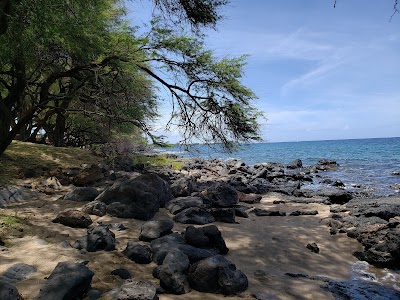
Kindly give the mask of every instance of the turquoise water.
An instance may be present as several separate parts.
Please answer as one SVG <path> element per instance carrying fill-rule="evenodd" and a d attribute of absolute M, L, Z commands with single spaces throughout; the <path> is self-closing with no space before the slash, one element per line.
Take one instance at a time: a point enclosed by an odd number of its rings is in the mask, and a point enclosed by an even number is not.
<path fill-rule="evenodd" d="M 232 153 L 224 153 L 215 148 L 209 148 L 205 146 L 197 146 L 188 153 L 181 148 L 174 148 L 166 150 L 183 156 L 196 157 L 211 159 L 209 158 L 227 159 L 234 158 L 242 161 L 249 165 L 266 162 L 275 162 L 286 164 L 291 162 L 296 159 L 301 159 L 304 166 L 312 165 L 316 163 L 321 159 L 331 159 L 337 161 L 340 166 L 337 171 L 324 173 L 323 176 L 333 179 L 342 181 L 349 187 L 357 185 L 362 185 L 374 195 L 385 196 L 399 193 L 400 191 L 392 186 L 400 184 L 400 176 L 391 174 L 395 171 L 400 171 L 400 137 L 393 138 L 354 139 L 344 140 L 311 141 L 297 142 L 263 143 L 244 145 L 239 150 Z"/>

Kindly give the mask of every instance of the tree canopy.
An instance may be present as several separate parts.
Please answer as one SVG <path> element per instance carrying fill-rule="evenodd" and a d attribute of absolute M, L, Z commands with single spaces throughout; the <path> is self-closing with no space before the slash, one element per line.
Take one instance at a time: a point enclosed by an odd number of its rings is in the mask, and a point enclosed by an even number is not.
<path fill-rule="evenodd" d="M 154 16 L 149 31 L 142 34 L 124 20 L 125 7 L 123 1 L 113 0 L 77 0 L 73 1 L 35 0 L 16 1 L 0 0 L 0 155 L 16 136 L 28 141 L 37 141 L 39 133 L 57 146 L 70 145 L 80 146 L 106 142 L 114 132 L 143 132 L 156 143 L 160 141 L 151 131 L 158 105 L 157 84 L 166 87 L 172 98 L 173 111 L 169 125 L 179 129 L 183 137 L 183 142 L 199 141 L 220 143 L 228 149 L 236 142 L 259 139 L 257 119 L 259 112 L 253 107 L 254 93 L 240 82 L 246 57 L 235 58 L 217 58 L 212 51 L 206 49 L 201 31 L 205 27 L 215 27 L 221 16 L 220 11 L 228 1 L 208 0 L 154 0 L 153 4 L 160 14 Z"/>

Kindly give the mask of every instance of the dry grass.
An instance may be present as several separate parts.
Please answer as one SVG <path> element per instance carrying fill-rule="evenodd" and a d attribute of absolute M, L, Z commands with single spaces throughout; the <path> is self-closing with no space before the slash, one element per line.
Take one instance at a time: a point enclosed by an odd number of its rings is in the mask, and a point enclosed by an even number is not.
<path fill-rule="evenodd" d="M 44 175 L 58 168 L 67 168 L 78 167 L 84 163 L 89 164 L 102 162 L 102 159 L 92 154 L 87 150 L 76 148 L 70 148 L 56 147 L 48 145 L 43 145 L 25 142 L 13 141 L 12 143 L 0 158 L 0 167 L 1 171 L 0 176 L 0 186 L 4 186 L 13 183 L 16 179 L 20 177 L 21 172 L 28 170 L 34 171 L 35 175 L 38 176 Z"/>

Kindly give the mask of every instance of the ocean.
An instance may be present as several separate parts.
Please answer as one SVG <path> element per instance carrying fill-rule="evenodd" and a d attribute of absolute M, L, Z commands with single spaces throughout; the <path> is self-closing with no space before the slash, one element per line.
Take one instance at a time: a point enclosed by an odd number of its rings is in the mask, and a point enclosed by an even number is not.
<path fill-rule="evenodd" d="M 217 147 L 210 148 L 204 145 L 194 146 L 189 152 L 180 147 L 161 149 L 159 151 L 173 153 L 186 157 L 197 157 L 207 159 L 215 158 L 224 160 L 235 159 L 242 161 L 249 165 L 267 162 L 275 162 L 283 164 L 287 164 L 297 159 L 301 159 L 304 166 L 314 165 L 321 159 L 328 159 L 335 160 L 339 165 L 337 171 L 323 172 L 322 177 L 342 181 L 348 189 L 358 191 L 366 191 L 369 195 L 378 196 L 400 195 L 400 175 L 394 175 L 394 172 L 400 172 L 400 136 L 392 138 L 351 139 L 343 140 L 308 141 L 294 142 L 284 142 L 274 143 L 270 142 L 241 145 L 237 151 L 230 153 L 221 152 Z M 320 180 L 316 178 L 314 184 L 307 188 L 320 188 Z"/>

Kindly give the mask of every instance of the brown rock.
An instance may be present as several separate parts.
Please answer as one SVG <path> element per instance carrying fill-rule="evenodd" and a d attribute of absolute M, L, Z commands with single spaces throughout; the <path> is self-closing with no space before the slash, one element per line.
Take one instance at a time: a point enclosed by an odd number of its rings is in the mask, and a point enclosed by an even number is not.
<path fill-rule="evenodd" d="M 94 183 L 102 178 L 103 178 L 103 174 L 101 168 L 97 165 L 94 164 L 89 167 L 85 168 L 78 173 L 73 179 L 73 181 L 74 185 L 79 186 L 83 186 Z"/>
<path fill-rule="evenodd" d="M 239 202 L 243 202 L 251 204 L 255 203 L 259 203 L 261 201 L 262 197 L 261 195 L 250 193 L 252 194 L 248 194 L 241 192 L 238 191 L 239 201 Z"/>
<path fill-rule="evenodd" d="M 59 223 L 64 225 L 67 226 L 75 228 L 87 228 L 91 223 L 92 225 L 92 220 L 88 214 L 77 210 L 69 210 L 62 212 L 52 221 L 55 223 Z"/>

